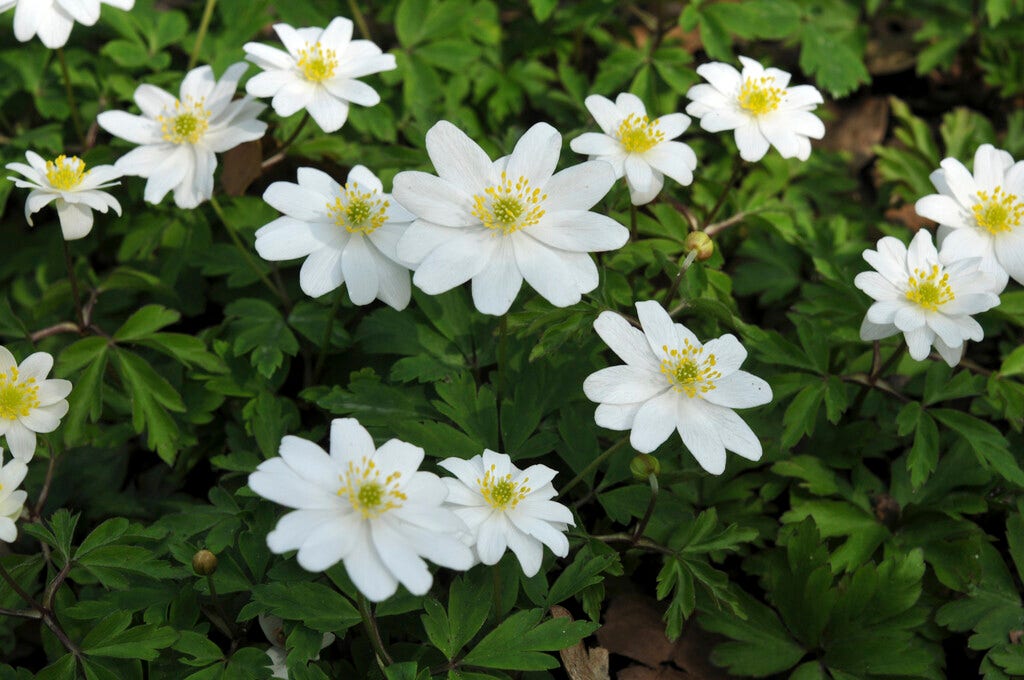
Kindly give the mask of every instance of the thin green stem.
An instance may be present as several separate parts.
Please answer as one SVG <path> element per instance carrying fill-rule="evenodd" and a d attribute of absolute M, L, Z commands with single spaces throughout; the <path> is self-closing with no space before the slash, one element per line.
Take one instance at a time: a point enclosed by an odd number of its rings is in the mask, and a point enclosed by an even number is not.
<path fill-rule="evenodd" d="M 64 52 L 62 48 L 58 48 L 56 51 L 61 68 L 73 125 L 75 133 L 81 144 L 84 146 L 86 141 L 83 125 L 75 96 L 74 96 L 70 73 Z"/>
<path fill-rule="evenodd" d="M 80 328 L 84 326 L 80 289 L 67 241 L 62 237 L 61 239 L 66 267 L 72 292 L 76 319 Z"/>
<path fill-rule="evenodd" d="M 492 606 L 493 610 L 490 617 L 497 622 L 501 613 L 501 579 L 500 562 L 495 564 L 491 567 L 492 577 Z"/>
<path fill-rule="evenodd" d="M 310 119 L 310 115 L 307 109 L 297 126 L 285 141 L 280 144 L 274 154 L 261 162 L 261 169 L 266 169 L 276 164 L 285 158 L 288 149 L 296 140 Z"/>
<path fill-rule="evenodd" d="M 334 323 L 335 319 L 344 296 L 343 290 L 338 289 L 335 294 L 335 298 L 330 308 L 329 315 L 325 326 L 325 330 L 321 341 L 319 353 L 313 372 L 313 382 L 317 381 L 321 375 L 324 367 L 327 355 L 329 353 Z"/>
<path fill-rule="evenodd" d="M 216 589 L 212 574 L 208 574 L 206 578 L 212 601 L 216 611 L 223 621 L 225 626 L 228 630 L 232 639 L 236 639 L 237 635 L 235 629 L 223 606 Z"/>
<path fill-rule="evenodd" d="M 585 479 L 585 477 L 595 470 L 612 455 L 626 444 L 630 440 L 628 435 L 619 440 L 603 452 L 593 460 L 577 475 L 563 487 L 557 498 L 560 499 L 565 496 L 568 492 L 578 484 Z"/>
<path fill-rule="evenodd" d="M 743 167 L 743 159 L 738 155 L 735 160 L 732 172 L 728 180 L 724 186 L 715 204 L 705 218 L 704 225 L 705 229 L 711 225 L 715 217 L 723 205 L 728 194 L 739 175 Z"/>
<path fill-rule="evenodd" d="M 285 293 L 271 281 L 264 270 L 259 265 L 241 239 L 238 233 L 226 218 L 222 208 L 215 197 L 210 197 L 210 203 L 234 244 L 249 266 L 258 276 L 265 286 L 280 300 L 288 311 L 291 307 L 291 301 Z"/>
<path fill-rule="evenodd" d="M 630 241 L 636 241 L 638 234 L 638 213 L 637 206 L 630 202 Z"/>
<path fill-rule="evenodd" d="M 654 511 L 659 491 L 659 483 L 656 475 L 652 473 L 648 477 L 649 484 L 651 489 L 651 496 L 645 514 L 637 525 L 632 535 L 632 542 L 635 544 L 642 538 L 644 531 L 652 516 Z"/>
<path fill-rule="evenodd" d="M 197 35 L 188 63 L 187 70 L 193 69 L 197 63 L 200 52 L 211 22 L 214 9 L 216 4 L 216 0 L 206 0 L 206 2 Z"/>
<path fill-rule="evenodd" d="M 679 271 L 676 276 L 663 301 L 663 305 L 668 309 L 669 304 L 678 292 L 686 273 L 695 260 L 698 255 L 698 251 L 696 248 L 689 251 L 682 263 L 680 265 Z"/>
<path fill-rule="evenodd" d="M 369 29 L 365 17 L 361 11 L 356 0 L 348 0 L 349 7 L 355 22 L 358 26 L 361 34 L 364 39 L 373 41 Z"/>
<path fill-rule="evenodd" d="M 498 333 L 499 333 L 497 359 L 497 381 L 495 391 L 495 395 L 497 407 L 498 425 L 498 446 L 500 451 L 504 452 L 504 445 L 501 420 L 502 404 L 505 394 L 505 375 L 507 360 L 507 314 L 503 314 L 500 318 Z"/>
<path fill-rule="evenodd" d="M 358 609 L 364 626 L 376 655 L 378 663 L 381 667 L 386 667 L 392 665 L 393 661 L 385 648 L 377 623 L 370 605 L 365 596 L 360 593 L 357 600 Z"/>

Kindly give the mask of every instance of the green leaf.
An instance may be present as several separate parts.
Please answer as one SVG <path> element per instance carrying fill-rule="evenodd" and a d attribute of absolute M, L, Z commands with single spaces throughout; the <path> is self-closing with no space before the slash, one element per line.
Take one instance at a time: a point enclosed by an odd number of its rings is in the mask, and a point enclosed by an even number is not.
<path fill-rule="evenodd" d="M 722 635 L 732 640 L 717 645 L 712 652 L 711 659 L 717 665 L 727 668 L 734 674 L 747 676 L 764 677 L 790 669 L 804 656 L 805 650 L 791 637 L 773 610 L 742 591 L 737 597 L 747 619 L 742 619 L 727 612 L 711 609 L 703 611 L 697 621 L 705 629 Z"/>
<path fill-rule="evenodd" d="M 306 626 L 317 631 L 339 633 L 360 622 L 361 618 L 358 612 L 348 599 L 332 588 L 317 582 L 277 582 L 254 586 L 252 591 L 253 603 L 245 607 L 239 615 L 239 621 L 261 612 L 266 612 L 288 620 L 300 621 Z"/>
<path fill-rule="evenodd" d="M 156 450 L 162 459 L 169 464 L 173 463 L 177 452 L 180 435 L 179 429 L 169 412 L 185 412 L 185 407 L 180 395 L 151 365 L 135 353 L 117 347 L 112 351 L 115 368 L 130 399 L 133 427 L 138 434 L 147 431 L 149 448 Z"/>
<path fill-rule="evenodd" d="M 1007 441 L 994 426 L 971 415 L 960 411 L 948 409 L 933 409 L 929 412 L 938 420 L 960 435 L 964 441 L 974 452 L 983 467 L 993 469 L 1006 480 L 1018 486 L 1024 486 L 1024 473 L 1014 456 L 1009 450 Z"/>
<path fill-rule="evenodd" d="M 907 459 L 907 468 L 911 475 L 911 485 L 915 490 L 921 487 L 927 480 L 938 464 L 939 434 L 935 421 L 927 412 L 921 412 L 915 430 L 914 442 Z"/>
<path fill-rule="evenodd" d="M 267 378 L 272 377 L 278 368 L 282 366 L 285 355 L 294 356 L 299 350 L 298 342 L 278 309 L 266 301 L 253 298 L 241 298 L 227 305 L 224 310 L 233 339 L 232 348 L 237 357 L 251 352 L 250 361 L 260 374 Z"/>
<path fill-rule="evenodd" d="M 544 609 L 533 609 L 514 613 L 481 640 L 461 661 L 465 665 L 508 670 L 544 670 L 559 667 L 559 660 L 542 652 L 560 650 L 575 644 L 595 631 L 600 626 L 594 623 L 568 620 L 560 618 L 541 622 Z"/>
<path fill-rule="evenodd" d="M 546 605 L 550 607 L 576 595 L 588 587 L 603 582 L 602 574 L 608 569 L 619 563 L 618 555 L 613 553 L 595 554 L 589 545 L 577 552 L 572 563 L 567 566 L 559 575 L 548 591 Z"/>
<path fill-rule="evenodd" d="M 122 342 L 128 342 L 140 340 L 163 328 L 180 320 L 181 316 L 179 312 L 167 308 L 161 305 L 152 304 L 142 307 L 130 316 L 114 334 L 114 340 Z"/>

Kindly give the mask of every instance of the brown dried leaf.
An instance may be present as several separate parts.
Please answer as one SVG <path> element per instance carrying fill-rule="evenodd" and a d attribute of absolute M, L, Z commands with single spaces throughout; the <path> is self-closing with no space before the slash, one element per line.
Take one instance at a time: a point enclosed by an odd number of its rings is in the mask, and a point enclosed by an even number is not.
<path fill-rule="evenodd" d="M 652 599 L 646 598 L 639 595 L 628 594 L 613 598 L 604 617 L 604 624 L 596 633 L 599 643 L 611 653 L 619 654 L 653 667 L 657 666 L 672 659 L 674 645 L 665 636 L 665 626 L 661 618 L 661 613 Z"/>
<path fill-rule="evenodd" d="M 224 168 L 221 177 L 221 184 L 227 194 L 231 196 L 242 196 L 250 185 L 262 175 L 262 145 L 260 140 L 242 143 L 222 155 Z"/>
<path fill-rule="evenodd" d="M 935 223 L 918 215 L 916 212 L 914 204 L 908 203 L 898 207 L 888 208 L 885 213 L 885 218 L 892 222 L 902 224 L 915 231 L 923 227 L 927 227 Z"/>
<path fill-rule="evenodd" d="M 589 650 L 580 642 L 559 652 L 566 671 L 571 680 L 610 680 L 608 650 L 601 647 L 596 647 Z M 550 608 L 551 615 L 555 618 L 567 618 L 572 621 L 571 613 L 563 607 L 555 605 Z"/>
<path fill-rule="evenodd" d="M 874 156 L 873 148 L 884 140 L 889 121 L 889 104 L 887 98 L 868 96 L 840 107 L 834 107 L 835 119 L 828 125 L 822 146 L 835 151 L 849 151 L 853 156 L 853 167 L 860 168 L 867 164 Z"/>

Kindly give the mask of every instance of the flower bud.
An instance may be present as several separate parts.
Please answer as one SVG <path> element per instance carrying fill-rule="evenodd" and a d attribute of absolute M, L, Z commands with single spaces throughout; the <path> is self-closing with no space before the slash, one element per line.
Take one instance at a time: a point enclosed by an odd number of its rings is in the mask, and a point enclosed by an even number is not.
<path fill-rule="evenodd" d="M 706 233 L 702 231 L 693 231 L 688 234 L 684 243 L 685 250 L 688 252 L 693 251 L 697 252 L 696 259 L 699 261 L 706 261 L 713 255 L 714 249 L 714 243 L 710 236 Z"/>
<path fill-rule="evenodd" d="M 637 454 L 631 461 L 629 467 L 634 478 L 639 481 L 647 481 L 650 475 L 654 475 L 657 477 L 660 473 L 660 462 L 655 456 L 648 454 Z"/>
<path fill-rule="evenodd" d="M 192 564 L 194 572 L 198 575 L 203 576 L 208 576 L 213 574 L 216 570 L 218 566 L 218 558 L 214 553 L 205 549 L 203 549 L 196 552 L 192 559 Z"/>

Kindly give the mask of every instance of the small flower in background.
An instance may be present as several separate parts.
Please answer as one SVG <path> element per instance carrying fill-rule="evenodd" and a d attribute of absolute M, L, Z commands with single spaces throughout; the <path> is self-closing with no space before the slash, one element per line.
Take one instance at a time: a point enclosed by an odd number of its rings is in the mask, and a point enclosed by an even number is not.
<path fill-rule="evenodd" d="M 399 311 L 407 306 L 411 296 L 410 274 L 396 254 L 396 244 L 415 217 L 384 193 L 379 179 L 364 166 L 356 165 L 351 170 L 343 187 L 323 172 L 310 168 L 299 168 L 297 175 L 298 183 L 275 182 L 264 192 L 264 201 L 286 215 L 258 229 L 256 236 L 255 249 L 265 260 L 276 261 L 307 257 L 300 271 L 300 286 L 307 295 L 318 297 L 346 283 L 349 296 L 354 304 L 365 305 L 378 298 Z"/>
<path fill-rule="evenodd" d="M 895 237 L 884 237 L 877 242 L 877 250 L 864 250 L 863 257 L 876 271 L 859 273 L 854 281 L 855 286 L 877 301 L 868 309 L 860 331 L 861 338 L 866 341 L 878 340 L 903 332 L 911 356 L 918 361 L 926 359 L 933 345 L 942 358 L 951 366 L 957 365 L 961 358 L 966 340 L 983 340 L 983 328 L 970 316 L 997 306 L 1000 300 L 994 292 L 995 274 L 981 270 L 982 259 L 977 257 L 961 258 L 951 245 L 943 245 L 941 252 L 936 251 L 929 232 L 922 229 L 913 238 L 909 248 Z"/>
<path fill-rule="evenodd" d="M 111 134 L 141 146 L 118 159 L 115 167 L 125 174 L 147 178 L 144 197 L 150 203 L 158 203 L 173 189 L 176 206 L 183 208 L 194 208 L 212 196 L 214 172 L 217 165 L 216 153 L 225 152 L 244 142 L 261 139 L 268 125 L 256 118 L 266 107 L 247 96 L 233 101 L 238 81 L 248 66 L 244 62 L 229 66 L 219 81 L 215 79 L 210 65 L 191 70 L 182 81 L 179 99 L 155 86 L 144 84 L 135 89 L 134 98 L 143 115 L 135 115 L 120 111 L 106 111 L 99 114 L 97 123 Z"/>
<path fill-rule="evenodd" d="M 271 661 L 269 667 L 272 673 L 271 677 L 288 680 L 286 639 L 283 627 L 283 620 L 279 617 L 260 613 L 258 617 L 259 624 L 267 639 L 271 643 L 271 647 L 267 649 L 267 654 Z M 333 633 L 323 633 L 321 650 L 333 643 L 336 637 Z M 319 660 L 319 653 L 313 660 Z"/>
<path fill-rule="evenodd" d="M 14 458 L 27 462 L 33 457 L 36 446 L 36 433 L 52 433 L 59 425 L 60 419 L 67 413 L 69 406 L 65 398 L 71 393 L 72 385 L 69 381 L 61 379 L 45 379 L 53 365 L 53 356 L 44 352 L 32 353 L 18 365 L 12 354 L 4 347 L 0 346 L 0 435 L 6 436 L 7 445 Z"/>
<path fill-rule="evenodd" d="M 666 311 L 654 300 L 635 303 L 643 332 L 633 327 L 620 314 L 601 312 L 594 326 L 600 337 L 626 364 L 604 368 L 588 376 L 583 386 L 586 397 L 599 403 L 594 418 L 599 426 L 615 430 L 630 430 L 630 443 L 638 452 L 649 453 L 656 449 L 676 430 L 701 467 L 713 474 L 722 474 L 728 449 L 750 460 L 759 460 L 762 454 L 761 442 L 749 427 L 732 409 L 766 405 L 772 398 L 771 388 L 764 380 L 739 369 L 747 354 L 737 338 L 728 334 L 702 344 L 688 328 L 673 321 Z"/>
<path fill-rule="evenodd" d="M 981 257 L 981 270 L 993 273 L 995 282 L 994 292 L 999 293 L 1004 289 L 1010 277 L 1024 285 L 1024 228 L 1020 225 L 1024 217 L 1024 161 L 1015 163 L 1009 153 L 985 143 L 976 150 L 973 175 L 958 159 L 946 158 L 941 163 L 941 168 L 931 174 L 930 179 L 939 193 L 926 196 L 916 201 L 915 208 L 918 214 L 939 224 L 938 242 L 943 251 L 948 247 L 960 257 Z"/>
<path fill-rule="evenodd" d="M 589 211 L 608 191 L 616 180 L 613 167 L 604 161 L 588 161 L 554 174 L 561 146 L 561 135 L 551 126 L 540 122 L 529 129 L 517 143 L 511 155 L 492 162 L 484 151 L 458 128 L 446 121 L 439 121 L 427 133 L 425 146 L 439 176 L 413 171 L 401 172 L 394 178 L 394 196 L 417 217 L 398 244 L 398 257 L 417 266 L 412 282 L 429 294 L 441 294 L 472 279 L 473 301 L 478 311 L 499 316 L 507 312 L 525 280 L 544 298 L 559 308 L 574 304 L 598 285 L 598 272 L 589 252 L 615 250 L 626 243 L 629 231 L 609 217 Z"/>
<path fill-rule="evenodd" d="M 625 176 L 633 205 L 641 205 L 650 202 L 662 190 L 665 174 L 684 187 L 692 182 L 697 159 L 692 149 L 684 143 L 672 141 L 684 132 L 690 123 L 690 118 L 682 113 L 667 114 L 650 122 L 643 101 L 629 93 L 620 93 L 614 102 L 600 95 L 586 97 L 585 104 L 604 133 L 585 133 L 571 141 L 570 148 L 577 153 L 589 154 L 591 160 L 601 160 L 611 163 L 615 169 L 617 179 Z"/>
<path fill-rule="evenodd" d="M 31 216 L 54 200 L 64 240 L 82 239 L 91 231 L 93 224 L 93 209 L 105 213 L 111 207 L 120 217 L 121 207 L 118 201 L 103 189 L 119 184 L 116 180 L 123 174 L 112 165 L 97 166 L 87 170 L 85 162 L 76 157 L 57 156 L 53 161 L 47 161 L 31 150 L 25 153 L 28 165 L 16 162 L 7 164 L 6 168 L 22 175 L 26 178 L 8 177 L 19 188 L 31 189 L 25 203 L 25 218 L 29 225 L 34 225 Z"/>
<path fill-rule="evenodd" d="M 50 49 L 61 48 L 66 44 L 75 22 L 88 26 L 94 25 L 100 17 L 101 3 L 127 11 L 133 8 L 135 0 L 0 0 L 0 13 L 16 6 L 14 21 L 14 33 L 17 40 L 27 42 L 37 34 L 44 45 Z"/>
<path fill-rule="evenodd" d="M 764 69 L 757 61 L 741 56 L 742 74 L 729 64 L 718 62 L 702 64 L 696 71 L 709 83 L 694 85 L 686 95 L 692 100 L 686 109 L 687 113 L 700 119 L 701 127 L 710 132 L 735 130 L 735 139 L 742 158 L 747 161 L 759 161 L 773 145 L 783 158 L 808 159 L 811 152 L 810 139 L 822 139 L 825 131 L 823 123 L 812 111 L 824 101 L 817 89 L 809 85 L 788 87 L 791 74 L 775 68 Z"/>
<path fill-rule="evenodd" d="M 295 510 L 285 515 L 267 536 L 268 548 L 278 554 L 297 549 L 297 562 L 308 571 L 324 571 L 341 560 L 354 585 L 371 601 L 381 601 L 395 593 L 399 582 L 416 596 L 428 592 L 433 578 L 423 558 L 452 569 L 467 570 L 473 563 L 472 551 L 459 540 L 458 535 L 466 526 L 451 510 L 443 506 L 448 490 L 435 474 L 417 470 L 424 457 L 423 449 L 393 438 L 377 449 L 369 433 L 354 419 L 336 419 L 331 423 L 330 454 L 311 442 L 294 436 L 283 437 L 278 457 L 262 462 L 249 477 L 248 486 L 262 497 Z"/>
<path fill-rule="evenodd" d="M 468 460 L 452 457 L 438 463 L 456 477 L 442 479 L 448 488 L 447 504 L 465 522 L 469 530 L 468 537 L 480 561 L 486 565 L 496 564 L 507 549 L 513 550 L 527 578 L 536 575 L 541 565 L 544 544 L 548 546 L 556 556 L 563 557 L 568 554 L 569 544 L 564 532 L 575 523 L 571 512 L 567 507 L 552 500 L 557 495 L 551 481 L 558 472 L 544 465 L 533 465 L 523 471 L 516 467 L 508 455 L 485 449 L 483 453 Z"/>
<path fill-rule="evenodd" d="M 0 449 L 0 542 L 12 543 L 17 537 L 17 531 L 16 522 L 21 514 L 27 496 L 27 492 L 18 488 L 27 474 L 27 467 L 25 463 L 17 459 L 3 462 L 3 449 Z"/>
<path fill-rule="evenodd" d="M 247 59 L 263 70 L 247 82 L 247 93 L 257 97 L 273 97 L 272 106 L 279 116 L 287 117 L 305 108 L 324 132 L 335 132 L 346 122 L 350 103 L 372 107 L 380 102 L 380 95 L 371 87 L 357 79 L 364 76 L 397 68 L 394 55 L 384 54 L 376 44 L 367 40 L 351 40 L 354 25 L 348 18 L 337 17 L 325 28 L 294 28 L 287 24 L 274 24 L 274 29 L 287 51 L 252 42 L 243 45 Z"/>

